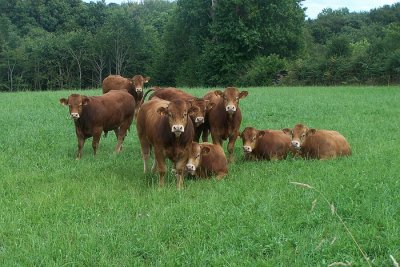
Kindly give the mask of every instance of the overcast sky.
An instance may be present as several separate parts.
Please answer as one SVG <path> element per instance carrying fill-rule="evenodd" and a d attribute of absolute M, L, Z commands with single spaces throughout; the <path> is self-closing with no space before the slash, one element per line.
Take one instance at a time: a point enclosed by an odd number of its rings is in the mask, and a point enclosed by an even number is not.
<path fill-rule="evenodd" d="M 400 1 L 398 0 L 306 0 L 302 2 L 303 7 L 307 7 L 306 14 L 308 17 L 313 19 L 317 17 L 318 13 L 319 13 L 325 8 L 329 8 L 336 9 L 346 7 L 352 12 L 353 11 L 359 12 L 360 11 L 369 11 L 370 9 L 380 7 L 384 5 L 390 5 Z M 138 0 L 106 0 L 106 3 L 115 3 L 138 2 Z M 83 0 L 86 2 L 94 1 L 96 0 Z"/>

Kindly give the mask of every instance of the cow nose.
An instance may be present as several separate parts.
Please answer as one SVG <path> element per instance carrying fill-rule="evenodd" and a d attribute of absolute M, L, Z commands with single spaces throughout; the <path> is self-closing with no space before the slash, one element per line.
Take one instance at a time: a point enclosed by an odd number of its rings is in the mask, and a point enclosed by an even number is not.
<path fill-rule="evenodd" d="M 293 140 L 291 143 L 292 143 L 292 146 L 296 148 L 300 148 L 300 142 L 298 141 Z"/>
<path fill-rule="evenodd" d="M 243 146 L 243 148 L 244 152 L 248 153 L 252 152 L 252 148 L 249 146 Z"/>
<path fill-rule="evenodd" d="M 184 126 L 182 125 L 173 125 L 172 128 L 172 132 L 175 133 L 180 133 L 184 132 Z"/>
<path fill-rule="evenodd" d="M 229 113 L 234 113 L 236 111 L 236 107 L 233 105 L 227 105 L 226 107 L 226 111 Z"/>
<path fill-rule="evenodd" d="M 195 119 L 195 123 L 204 123 L 204 117 L 196 117 Z"/>
<path fill-rule="evenodd" d="M 136 88 L 136 92 L 140 93 L 141 92 L 143 91 L 142 88 Z"/>
<path fill-rule="evenodd" d="M 80 113 L 71 113 L 70 116 L 71 114 L 71 118 L 76 119 L 78 119 L 80 117 L 79 114 Z"/>
<path fill-rule="evenodd" d="M 187 164 L 186 167 L 187 170 L 190 171 L 195 171 L 196 168 L 195 167 L 193 164 Z"/>

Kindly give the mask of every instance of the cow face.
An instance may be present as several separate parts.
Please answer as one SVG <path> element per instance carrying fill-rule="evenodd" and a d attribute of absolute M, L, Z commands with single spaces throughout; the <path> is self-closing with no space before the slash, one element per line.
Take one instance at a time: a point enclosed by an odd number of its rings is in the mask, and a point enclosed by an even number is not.
<path fill-rule="evenodd" d="M 261 138 L 266 133 L 263 131 L 259 131 L 252 127 L 246 127 L 240 135 L 241 139 L 242 137 L 243 146 L 243 150 L 245 154 L 250 153 L 255 149 L 257 142 L 258 138 Z"/>
<path fill-rule="evenodd" d="M 291 137 L 292 141 L 291 142 L 292 146 L 297 149 L 301 149 L 301 145 L 302 145 L 307 136 L 314 134 L 316 130 L 314 129 L 310 129 L 306 126 L 302 124 L 297 124 L 293 129 L 289 129 L 287 128 L 283 129 L 283 132 Z"/>
<path fill-rule="evenodd" d="M 174 100 L 169 103 L 168 107 L 160 107 L 157 111 L 159 114 L 168 116 L 168 121 L 171 128 L 171 132 L 175 134 L 176 137 L 179 137 L 185 130 L 187 124 L 188 116 L 192 116 L 196 112 L 198 111 L 198 108 L 191 105 L 185 101 L 179 100 Z"/>
<path fill-rule="evenodd" d="M 132 84 L 132 85 L 135 89 L 135 91 L 139 94 L 143 92 L 144 84 L 145 83 L 147 83 L 150 79 L 150 77 L 144 77 L 141 75 L 136 75 L 131 79 L 129 79 Z"/>
<path fill-rule="evenodd" d="M 197 127 L 204 123 L 205 119 L 206 112 L 212 108 L 214 104 L 210 103 L 209 104 L 209 100 L 205 100 L 198 98 L 194 99 L 189 100 L 190 105 L 197 108 L 197 112 L 195 112 L 190 116 L 193 122 L 195 123 L 196 127 Z"/>
<path fill-rule="evenodd" d="M 69 99 L 62 98 L 60 99 L 60 103 L 65 106 L 69 105 L 69 111 L 72 119 L 76 120 L 79 119 L 82 113 L 83 106 L 87 105 L 90 101 L 88 97 L 82 95 L 76 94 L 72 94 L 67 98 Z"/>
<path fill-rule="evenodd" d="M 188 161 L 186 165 L 186 169 L 190 174 L 194 175 L 196 170 L 201 163 L 202 156 L 206 155 L 210 152 L 210 148 L 205 146 L 200 145 L 199 143 L 193 142 L 189 148 L 189 156 Z"/>
<path fill-rule="evenodd" d="M 248 95 L 248 91 L 244 91 L 240 92 L 237 88 L 231 87 L 227 87 L 224 92 L 219 91 L 221 90 L 216 90 L 215 93 L 218 96 L 222 97 L 224 102 L 226 112 L 227 112 L 231 115 L 235 113 L 237 109 L 239 104 L 239 100 L 244 98 Z"/>

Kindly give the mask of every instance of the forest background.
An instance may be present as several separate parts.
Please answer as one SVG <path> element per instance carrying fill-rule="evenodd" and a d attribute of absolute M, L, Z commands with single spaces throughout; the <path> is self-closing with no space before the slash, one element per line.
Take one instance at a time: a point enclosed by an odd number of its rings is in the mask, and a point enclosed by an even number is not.
<path fill-rule="evenodd" d="M 151 85 L 182 86 L 186 87 L 242 86 L 299 85 L 350 85 L 354 84 L 377 85 L 398 84 L 400 80 L 400 2 L 363 12 L 350 12 L 345 8 L 336 10 L 324 9 L 316 19 L 305 19 L 305 11 L 301 0 L 180 0 L 176 1 L 144 0 L 139 3 L 107 4 L 103 1 L 86 3 L 80 0 L 16 0 L 12 1 L 0 0 L 0 91 L 52 90 L 72 88 L 99 88 L 104 77 L 110 74 L 119 74 L 125 77 L 140 74 L 151 77 Z"/>

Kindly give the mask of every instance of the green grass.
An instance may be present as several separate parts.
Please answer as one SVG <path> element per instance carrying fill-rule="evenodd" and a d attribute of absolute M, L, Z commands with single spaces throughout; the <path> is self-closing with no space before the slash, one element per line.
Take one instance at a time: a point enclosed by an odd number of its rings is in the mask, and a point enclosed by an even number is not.
<path fill-rule="evenodd" d="M 347 138 L 352 147 L 352 157 L 326 161 L 291 159 L 279 162 L 243 162 L 240 140 L 236 143 L 234 164 L 230 165 L 229 174 L 224 180 L 185 180 L 185 190 L 176 191 L 174 176 L 168 174 L 166 187 L 158 190 L 158 176 L 150 174 L 144 175 L 135 125 L 125 140 L 121 154 L 116 155 L 113 150 L 117 140 L 113 134 L 101 139 L 97 157 L 93 157 L 90 138 L 86 143 L 81 161 L 75 161 L 77 143 L 73 123 L 68 116 L 68 109 L 58 103 L 59 98 L 68 96 L 72 91 L 0 94 L 0 165 L 0 266 L 136 266 L 140 265 L 185 266 L 326 266 L 334 262 L 350 262 L 354 266 L 368 266 L 366 262 L 343 227 L 320 196 L 313 191 L 296 187 L 291 181 L 306 183 L 322 191 L 333 204 L 374 266 L 392 266 L 391 256 L 400 261 L 400 149 L 400 87 L 311 87 L 283 88 L 249 88 L 249 96 L 240 103 L 244 118 L 241 129 L 247 126 L 276 129 L 291 127 L 299 121 L 312 127 L 338 130 Z M 202 96 L 206 89 L 193 89 L 193 94 Z M 100 94 L 100 90 L 92 90 L 84 94 Z M 316 199 L 316 207 L 311 211 L 312 202 Z"/>

